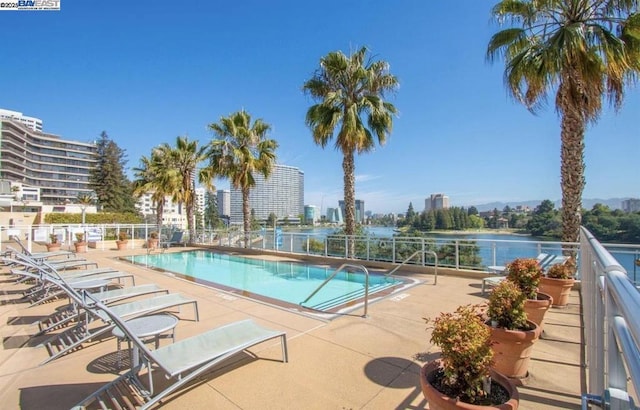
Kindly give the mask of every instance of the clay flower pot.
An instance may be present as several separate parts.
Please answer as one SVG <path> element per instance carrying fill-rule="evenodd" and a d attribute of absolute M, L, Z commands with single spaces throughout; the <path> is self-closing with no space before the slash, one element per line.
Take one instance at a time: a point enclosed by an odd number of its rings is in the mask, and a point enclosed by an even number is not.
<path fill-rule="evenodd" d="M 546 293 L 538 292 L 537 295 L 537 299 L 527 299 L 525 302 L 525 311 L 527 315 L 527 319 L 535 323 L 543 330 L 544 321 L 544 317 L 547 311 L 551 306 L 553 301 L 552 297 Z"/>
<path fill-rule="evenodd" d="M 59 251 L 61 248 L 61 244 L 59 243 L 47 243 L 46 245 L 47 251 L 51 252 L 55 251 Z"/>
<path fill-rule="evenodd" d="M 441 360 L 435 360 L 426 364 L 421 368 L 420 379 L 423 395 L 427 400 L 429 405 L 429 409 L 434 410 L 461 409 L 493 409 L 514 410 L 518 408 L 519 402 L 519 397 L 517 389 L 513 382 L 501 374 L 493 370 L 490 371 L 490 376 L 493 381 L 499 384 L 506 389 L 509 395 L 510 399 L 505 403 L 493 406 L 486 406 L 469 404 L 447 396 L 439 391 L 430 384 L 433 379 L 433 374 L 437 371 L 440 366 Z"/>
<path fill-rule="evenodd" d="M 74 242 L 75 249 L 76 253 L 86 253 L 87 251 L 87 242 L 83 242 Z"/>
<path fill-rule="evenodd" d="M 541 292 L 549 294 L 553 299 L 553 307 L 566 307 L 568 303 L 568 299 L 575 281 L 575 278 L 561 279 L 542 277 L 541 279 L 539 288 Z"/>
<path fill-rule="evenodd" d="M 494 351 L 494 364 L 493 368 L 500 373 L 511 378 L 523 378 L 527 376 L 528 368 L 533 344 L 539 339 L 541 332 L 541 327 L 531 321 L 527 321 L 536 328 L 526 331 L 518 330 L 508 330 L 503 328 L 491 327 L 492 350 Z"/>
<path fill-rule="evenodd" d="M 122 250 L 126 249 L 128 242 L 128 240 L 116 240 L 117 250 Z"/>

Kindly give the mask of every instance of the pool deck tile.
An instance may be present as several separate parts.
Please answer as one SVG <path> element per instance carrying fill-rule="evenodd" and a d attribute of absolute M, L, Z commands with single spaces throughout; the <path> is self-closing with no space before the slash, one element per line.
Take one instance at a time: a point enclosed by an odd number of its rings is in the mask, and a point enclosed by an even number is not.
<path fill-rule="evenodd" d="M 201 318 L 199 322 L 193 321 L 191 307 L 186 307 L 179 314 L 182 319 L 176 329 L 178 340 L 235 320 L 251 318 L 268 327 L 286 330 L 289 344 L 289 363 L 282 363 L 279 341 L 269 341 L 250 349 L 251 354 L 240 355 L 225 363 L 192 386 L 171 396 L 161 407 L 168 409 L 293 409 L 416 409 L 429 408 L 419 387 L 418 372 L 424 361 L 438 356 L 438 348 L 429 343 L 430 333 L 422 317 L 435 317 L 440 311 L 453 311 L 459 304 L 486 302 L 480 294 L 480 280 L 454 276 L 440 276 L 435 287 L 432 276 L 413 275 L 425 282 L 369 305 L 368 318 L 362 318 L 362 309 L 330 321 L 320 320 L 174 278 L 170 275 L 115 260 L 115 256 L 145 253 L 144 249 L 122 251 L 93 249 L 82 256 L 98 262 L 101 267 L 109 266 L 135 273 L 137 284 L 152 283 L 197 299 Z M 0 316 L 3 347 L 0 351 L 0 401 L 4 408 L 41 409 L 67 409 L 108 381 L 116 377 L 116 343 L 113 337 L 105 337 L 46 365 L 38 366 L 48 355 L 44 348 L 35 345 L 44 338 L 30 338 L 37 331 L 35 321 L 67 303 L 61 300 L 30 308 L 24 303 L 17 303 L 18 291 L 27 286 L 13 284 L 7 276 L 0 276 Z M 535 345 L 528 378 L 522 381 L 520 409 L 580 408 L 580 389 L 582 380 L 579 295 L 574 291 L 568 309 L 550 309 L 544 336 Z M 183 251 L 179 247 L 169 252 Z"/>

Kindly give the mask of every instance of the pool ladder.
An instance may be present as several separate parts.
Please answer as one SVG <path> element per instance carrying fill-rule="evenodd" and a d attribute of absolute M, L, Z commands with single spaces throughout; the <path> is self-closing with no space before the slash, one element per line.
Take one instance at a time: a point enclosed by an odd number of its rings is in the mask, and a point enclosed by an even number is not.
<path fill-rule="evenodd" d="M 411 255 L 407 258 L 400 264 L 392 270 L 385 274 L 385 276 L 390 276 L 398 270 L 405 265 L 417 255 L 422 255 L 423 265 L 424 266 L 425 255 L 428 254 L 434 257 L 435 261 L 434 272 L 434 285 L 437 285 L 437 281 L 438 275 L 437 271 L 438 267 L 438 258 L 437 254 L 433 251 L 427 250 L 418 250 Z"/>
<path fill-rule="evenodd" d="M 364 306 L 364 313 L 362 317 L 366 318 L 368 311 L 369 282 L 369 273 L 366 267 L 359 265 L 346 263 L 341 265 L 312 292 L 304 301 L 300 302 L 300 306 L 307 302 L 315 295 L 331 280 L 339 273 L 346 268 L 350 268 L 360 270 L 364 272 L 365 276 L 365 283 Z"/>

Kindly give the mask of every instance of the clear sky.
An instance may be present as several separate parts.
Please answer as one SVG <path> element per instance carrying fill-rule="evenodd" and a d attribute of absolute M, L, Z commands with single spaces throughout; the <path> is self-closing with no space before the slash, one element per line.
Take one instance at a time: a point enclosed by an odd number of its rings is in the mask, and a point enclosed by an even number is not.
<path fill-rule="evenodd" d="M 305 204 L 335 207 L 343 192 L 342 155 L 331 145 L 324 149 L 315 145 L 304 121 L 306 111 L 313 101 L 300 90 L 328 52 L 340 50 L 346 53 L 367 45 L 376 58 L 388 61 L 401 86 L 389 99 L 400 110 L 387 144 L 356 158 L 356 198 L 365 201 L 366 209 L 375 212 L 405 212 L 410 202 L 418 212 L 424 208 L 424 199 L 432 193 L 447 193 L 453 206 L 467 206 L 489 202 L 560 198 L 560 128 L 551 97 L 547 108 L 535 116 L 507 95 L 503 82 L 503 62 L 489 63 L 485 60 L 486 44 L 499 27 L 490 20 L 490 8 L 496 1 L 479 0 L 449 1 L 402 0 L 248 1 L 95 1 L 61 0 L 61 12 L 0 11 L 0 33 L 3 39 L 0 72 L 0 107 L 43 119 L 45 131 L 78 141 L 93 141 L 104 129 L 128 154 L 128 167 L 137 166 L 142 155 L 149 155 L 151 148 L 166 141 L 174 145 L 177 135 L 186 135 L 205 144 L 213 138 L 206 125 L 243 108 L 272 125 L 270 136 L 279 142 L 278 163 L 298 167 L 305 173 Z M 640 197 L 640 88 L 628 88 L 624 107 L 617 114 L 606 107 L 599 122 L 588 130 L 586 137 L 586 186 L 583 198 Z M 216 188 L 228 188 L 228 182 L 219 181 Z"/>

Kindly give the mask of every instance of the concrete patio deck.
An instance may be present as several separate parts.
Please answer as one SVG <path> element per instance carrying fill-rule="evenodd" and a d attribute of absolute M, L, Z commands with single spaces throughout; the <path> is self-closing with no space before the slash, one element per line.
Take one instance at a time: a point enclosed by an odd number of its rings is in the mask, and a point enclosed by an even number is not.
<path fill-rule="evenodd" d="M 487 299 L 480 294 L 481 280 L 442 275 L 434 287 L 432 275 L 411 274 L 423 283 L 369 305 L 369 318 L 358 317 L 362 310 L 327 322 L 175 278 L 167 274 L 135 266 L 113 259 L 126 254 L 145 253 L 144 249 L 125 251 L 91 249 L 83 256 L 99 263 L 99 267 L 112 267 L 135 273 L 136 284 L 152 283 L 197 299 L 200 312 L 200 321 L 195 323 L 190 307 L 183 309 L 175 334 L 178 340 L 235 320 L 250 318 L 265 326 L 287 331 L 290 363 L 282 363 L 278 341 L 267 342 L 250 349 L 251 354 L 226 362 L 191 386 L 178 392 L 163 402 L 162 407 L 168 409 L 418 409 L 429 408 L 420 388 L 418 374 L 423 362 L 439 356 L 439 349 L 429 343 L 430 334 L 422 317 L 436 317 L 441 311 L 453 311 L 460 304 L 483 302 Z M 0 402 L 5 409 L 67 409 L 119 374 L 116 364 L 116 340 L 111 336 L 87 344 L 81 349 L 43 366 L 37 365 L 48 356 L 46 349 L 36 346 L 46 337 L 31 337 L 38 331 L 35 323 L 66 303 L 64 299 L 31 308 L 19 298 L 26 285 L 15 284 L 8 275 L 0 275 L 0 318 L 3 346 L 0 352 Z M 535 344 L 529 375 L 519 388 L 521 409 L 579 408 L 581 387 L 584 377 L 581 362 L 581 319 L 578 293 L 573 291 L 568 309 L 550 309 L 547 315 L 544 336 Z"/>

